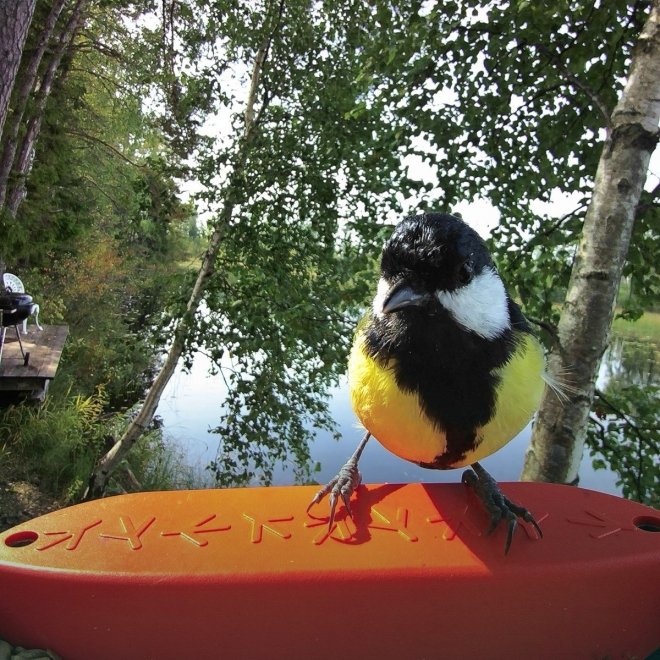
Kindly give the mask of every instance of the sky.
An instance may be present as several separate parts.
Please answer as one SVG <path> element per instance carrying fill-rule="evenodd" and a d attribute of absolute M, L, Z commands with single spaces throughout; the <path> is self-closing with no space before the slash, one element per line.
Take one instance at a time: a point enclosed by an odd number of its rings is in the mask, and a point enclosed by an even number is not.
<path fill-rule="evenodd" d="M 473 201 L 463 201 L 450 210 L 454 212 L 459 212 L 464 220 L 484 238 L 488 238 L 500 219 L 500 212 L 486 199 L 477 199 Z M 571 195 L 562 193 L 559 189 L 554 189 L 551 194 L 549 203 L 538 200 L 531 202 L 531 208 L 534 213 L 540 216 L 560 217 L 570 212 L 576 208 L 580 197 L 578 193 Z M 403 162 L 408 168 L 409 177 L 426 182 L 437 183 L 433 169 L 418 156 L 408 156 Z M 652 190 L 660 180 L 660 149 L 656 149 L 651 158 L 645 186 L 646 191 Z"/>

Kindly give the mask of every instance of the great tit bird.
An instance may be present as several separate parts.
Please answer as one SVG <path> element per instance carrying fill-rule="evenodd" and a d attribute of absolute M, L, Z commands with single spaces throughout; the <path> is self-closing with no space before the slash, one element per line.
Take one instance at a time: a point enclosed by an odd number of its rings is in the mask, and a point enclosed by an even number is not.
<path fill-rule="evenodd" d="M 480 497 L 491 517 L 490 533 L 503 518 L 509 523 L 505 549 L 507 553 L 519 517 L 533 525 L 541 537 L 541 529 L 528 511 L 507 499 L 478 461 L 504 446 L 525 427 L 538 407 L 544 387 L 544 358 L 542 349 L 517 304 L 510 298 L 481 237 L 461 219 L 448 214 L 431 213 L 404 218 L 396 227 L 382 251 L 379 280 L 372 308 L 358 327 L 349 360 L 348 375 L 352 407 L 367 431 L 356 451 L 336 477 L 317 493 L 310 508 L 330 492 L 331 529 L 339 496 L 351 514 L 349 498 L 361 480 L 357 462 L 371 434 L 395 455 L 426 468 L 443 469 L 471 466 L 462 479 Z"/>

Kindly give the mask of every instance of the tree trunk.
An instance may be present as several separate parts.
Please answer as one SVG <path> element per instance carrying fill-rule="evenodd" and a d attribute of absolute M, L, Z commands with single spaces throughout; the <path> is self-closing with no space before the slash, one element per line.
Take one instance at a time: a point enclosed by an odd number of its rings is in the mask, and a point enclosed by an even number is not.
<path fill-rule="evenodd" d="M 236 202 L 236 193 L 243 175 L 248 153 L 258 127 L 258 118 L 255 118 L 255 106 L 261 78 L 272 35 L 268 35 L 257 53 L 253 67 L 250 86 L 244 115 L 245 125 L 244 131 L 225 196 L 222 210 L 219 215 L 183 317 L 179 322 L 174 333 L 173 341 L 163 365 L 153 383 L 138 414 L 130 423 L 124 434 L 100 460 L 91 476 L 83 500 L 90 500 L 103 496 L 110 476 L 151 423 L 165 388 L 175 370 L 188 338 L 208 280 L 213 272 L 221 244 L 230 224 Z"/>
<path fill-rule="evenodd" d="M 31 165 L 35 146 L 40 130 L 47 102 L 58 70 L 63 57 L 73 41 L 82 23 L 84 6 L 89 0 L 77 0 L 61 33 L 45 72 L 40 82 L 38 92 L 36 96 L 34 113 L 27 123 L 26 131 L 15 158 L 10 175 L 13 183 L 7 190 L 6 201 L 6 207 L 12 217 L 16 216 L 18 208 L 25 197 L 26 181 Z"/>
<path fill-rule="evenodd" d="M 18 136 L 23 120 L 29 97 L 35 88 L 38 71 L 44 54 L 53 34 L 56 24 L 66 0 L 55 0 L 38 38 L 35 48 L 29 60 L 22 70 L 12 106 L 12 112 L 5 128 L 1 143 L 4 147 L 0 159 L 0 208 L 2 208 L 6 197 L 8 178 L 13 164 L 18 142 Z"/>
<path fill-rule="evenodd" d="M 607 346 L 617 293 L 633 227 L 636 209 L 645 180 L 651 154 L 657 142 L 660 111 L 660 0 L 654 0 L 650 14 L 633 52 L 629 78 L 611 117 L 612 131 L 603 148 L 596 175 L 594 186 L 558 327 L 558 345 L 549 356 L 548 371 L 555 380 L 568 382 L 572 388 L 569 400 L 563 403 L 550 389 L 546 389 L 536 421 L 521 478 L 527 480 L 577 484 L 596 379 L 601 358 Z"/>
<path fill-rule="evenodd" d="M 3 0 L 0 4 L 0 139 L 2 135 L 10 100 L 21 58 L 24 45 L 34 12 L 36 0 Z"/>

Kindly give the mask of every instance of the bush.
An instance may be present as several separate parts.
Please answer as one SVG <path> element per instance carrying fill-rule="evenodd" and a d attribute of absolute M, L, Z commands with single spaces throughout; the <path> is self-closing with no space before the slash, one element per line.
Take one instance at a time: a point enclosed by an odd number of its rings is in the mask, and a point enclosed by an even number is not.
<path fill-rule="evenodd" d="M 105 402 L 103 390 L 99 389 L 96 393 L 88 397 L 67 395 L 63 397 L 48 397 L 42 406 L 36 407 L 27 403 L 11 406 L 0 418 L 0 435 L 6 438 L 5 449 L 10 455 L 12 463 L 19 477 L 38 482 L 42 489 L 56 496 L 71 501 L 79 494 L 95 463 L 103 446 L 106 427 L 102 414 Z"/>

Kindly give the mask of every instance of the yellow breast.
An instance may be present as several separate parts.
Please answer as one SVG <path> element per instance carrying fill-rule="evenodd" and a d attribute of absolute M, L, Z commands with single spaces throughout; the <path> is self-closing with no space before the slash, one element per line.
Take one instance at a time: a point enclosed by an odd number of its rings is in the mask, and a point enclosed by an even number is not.
<path fill-rule="evenodd" d="M 350 355 L 348 369 L 349 383 L 353 408 L 360 421 L 385 448 L 400 457 L 413 462 L 431 462 L 446 451 L 446 440 L 444 432 L 434 424 L 423 411 L 416 394 L 404 392 L 397 387 L 394 372 L 394 362 L 382 366 L 365 354 L 363 337 L 358 333 Z M 451 467 L 462 467 L 491 454 L 508 442 L 524 428 L 539 405 L 544 385 L 542 378 L 544 361 L 541 347 L 534 337 L 526 334 L 521 340 L 518 349 L 506 364 L 495 373 L 501 378 L 496 397 L 495 413 L 489 422 L 476 431 L 480 441 L 477 448 Z"/>

